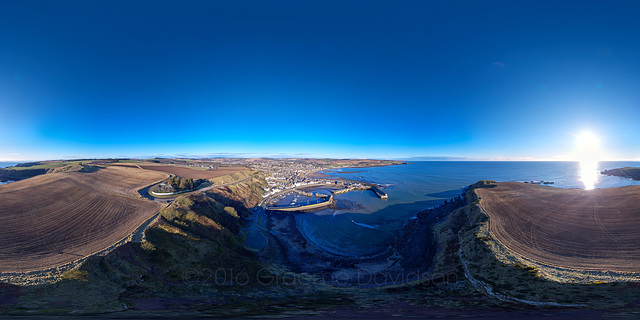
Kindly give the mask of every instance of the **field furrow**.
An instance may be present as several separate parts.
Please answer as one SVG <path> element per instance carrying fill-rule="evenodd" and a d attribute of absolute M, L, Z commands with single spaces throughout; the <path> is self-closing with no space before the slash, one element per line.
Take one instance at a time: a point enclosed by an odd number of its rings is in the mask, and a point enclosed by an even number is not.
<path fill-rule="evenodd" d="M 481 198 L 480 205 L 489 216 L 491 234 L 507 248 L 524 257 L 546 265 L 572 269 L 601 271 L 640 272 L 640 224 L 640 186 L 590 190 L 566 189 L 512 182 L 504 182 L 493 188 L 475 190 Z"/>
<path fill-rule="evenodd" d="M 15 272 L 50 268 L 73 261 L 108 247 L 129 235 L 139 225 L 152 216 L 160 209 L 159 205 L 147 200 L 133 198 L 136 190 L 163 179 L 167 175 L 157 172 L 149 173 L 145 170 L 126 168 L 107 168 L 88 173 L 79 172 L 48 174 L 0 186 L 0 267 L 0 272 Z"/>

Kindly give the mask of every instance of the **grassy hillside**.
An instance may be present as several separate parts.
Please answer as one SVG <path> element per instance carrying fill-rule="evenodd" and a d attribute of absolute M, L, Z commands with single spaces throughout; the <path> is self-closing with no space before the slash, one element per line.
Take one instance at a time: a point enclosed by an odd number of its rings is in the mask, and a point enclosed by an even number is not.
<path fill-rule="evenodd" d="M 563 283 L 545 278 L 542 274 L 550 271 L 541 269 L 525 260 L 517 259 L 510 255 L 489 231 L 489 219 L 479 206 L 480 200 L 475 191 L 479 188 L 492 188 L 496 183 L 492 181 L 482 181 L 471 186 L 470 191 L 465 194 L 466 206 L 452 210 L 442 221 L 432 225 L 432 231 L 437 242 L 437 250 L 433 260 L 432 273 L 446 275 L 449 285 L 453 287 L 456 279 L 465 281 L 454 294 L 460 297 L 479 298 L 475 294 L 481 294 L 486 300 L 485 304 L 495 306 L 548 308 L 565 307 L 586 309 L 615 308 L 622 310 L 635 310 L 637 301 L 640 301 L 640 287 L 634 282 L 618 282 L 604 283 L 596 281 L 589 283 Z M 417 284 L 409 284 L 404 290 L 424 287 L 424 281 Z"/>
<path fill-rule="evenodd" d="M 301 290 L 292 283 L 283 286 L 273 280 L 272 268 L 261 263 L 255 253 L 246 250 L 243 245 L 244 239 L 238 235 L 241 228 L 241 215 L 249 210 L 239 202 L 230 199 L 223 201 L 213 199 L 212 195 L 194 194 L 180 197 L 161 211 L 158 219 L 146 232 L 146 236 L 142 242 L 122 245 L 104 256 L 92 257 L 78 269 L 64 273 L 60 282 L 48 285 L 21 287 L 9 285 L 0 286 L 0 298 L 11 303 L 0 302 L 0 312 L 20 312 L 27 310 L 48 314 L 68 313 L 73 311 L 85 313 L 143 309 L 150 305 L 164 304 L 177 299 L 196 305 L 224 305 L 230 308 L 239 307 L 236 297 L 240 294 L 243 298 L 242 307 L 254 308 L 252 303 L 246 302 L 264 299 L 264 293 L 277 284 L 285 290 L 274 294 L 281 298 L 291 296 L 286 290 Z"/>
<path fill-rule="evenodd" d="M 489 231 L 489 221 L 487 216 L 482 210 L 479 205 L 480 200 L 473 189 L 468 195 L 469 204 L 464 208 L 451 214 L 448 225 L 461 226 L 456 234 L 450 231 L 444 243 L 454 247 L 448 250 L 449 258 L 464 266 L 465 278 L 469 278 L 477 291 L 499 300 L 503 303 L 515 303 L 533 306 L 546 307 L 566 306 L 588 308 L 597 308 L 628 307 L 640 298 L 640 291 L 635 282 L 615 282 L 607 283 L 595 282 L 583 284 L 577 283 L 566 283 L 550 280 L 542 276 L 540 269 L 524 260 L 515 258 L 508 253 Z M 454 256 L 455 247 L 458 248 L 458 258 Z M 452 224 L 453 219 L 460 221 Z"/>
<path fill-rule="evenodd" d="M 76 161 L 47 161 L 37 162 L 25 163 L 19 164 L 13 167 L 7 168 L 7 169 L 20 171 L 21 170 L 45 169 L 57 168 L 62 166 L 78 164 L 87 163 L 92 161 L 82 160 Z"/>
<path fill-rule="evenodd" d="M 587 304 L 576 308 L 620 307 L 623 313 L 639 311 L 634 301 L 640 301 L 640 291 L 636 283 L 584 284 L 563 284 L 541 278 L 535 268 L 513 261 L 504 260 L 487 227 L 487 217 L 479 206 L 479 198 L 472 188 L 489 188 L 494 182 L 487 181 L 474 185 L 466 195 L 461 206 L 452 202 L 451 211 L 427 210 L 420 218 L 411 220 L 415 225 L 405 229 L 408 237 L 427 232 L 432 233 L 437 245 L 429 279 L 381 288 L 338 288 L 311 278 L 315 275 L 292 273 L 283 265 L 267 265 L 256 254 L 245 249 L 239 232 L 242 226 L 242 217 L 249 215 L 249 207 L 260 201 L 262 178 L 255 176 L 242 183 L 206 193 L 180 197 L 162 210 L 157 222 L 149 228 L 143 241 L 121 246 L 104 256 L 92 258 L 77 270 L 66 272 L 60 282 L 49 285 L 22 287 L 0 284 L 0 313 L 29 314 L 75 314 L 121 312 L 116 316 L 143 317 L 164 315 L 235 316 L 294 315 L 324 314 L 328 318 L 334 313 L 358 316 L 362 314 L 383 318 L 405 311 L 432 317 L 435 312 L 451 316 L 451 310 L 482 315 L 500 308 L 556 308 L 560 305 Z M 419 224 L 434 222 L 427 227 Z M 406 241 L 406 246 L 418 244 Z"/>
<path fill-rule="evenodd" d="M 43 174 L 55 172 L 80 171 L 85 167 L 87 171 L 89 167 L 84 165 L 92 161 L 45 161 L 41 162 L 23 163 L 12 167 L 4 168 L 0 168 L 0 180 L 19 180 L 28 178 Z"/>
<path fill-rule="evenodd" d="M 607 170 L 602 171 L 601 173 L 605 175 L 617 176 L 634 180 L 640 180 L 640 168 L 630 167 L 625 167 L 623 168 L 619 168 Z"/>
<path fill-rule="evenodd" d="M 243 182 L 211 190 L 208 194 L 218 200 L 228 205 L 239 208 L 239 212 L 243 218 L 244 217 L 249 216 L 249 211 L 245 209 L 259 205 L 257 204 L 263 199 L 264 189 L 268 184 L 262 175 L 255 172 L 245 171 L 243 172 L 234 173 L 230 175 L 218 179 L 225 179 L 226 183 L 245 180 Z M 218 181 L 213 184 L 221 184 L 222 181 Z"/>

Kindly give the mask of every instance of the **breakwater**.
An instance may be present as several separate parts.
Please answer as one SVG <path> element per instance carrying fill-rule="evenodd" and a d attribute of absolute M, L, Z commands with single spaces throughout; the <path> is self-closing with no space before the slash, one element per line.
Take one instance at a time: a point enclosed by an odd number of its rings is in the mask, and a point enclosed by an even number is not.
<path fill-rule="evenodd" d="M 334 203 L 333 195 L 330 195 L 327 199 L 327 200 L 320 202 L 311 204 L 282 207 L 269 207 L 265 208 L 268 210 L 277 211 L 297 211 L 316 210 L 320 208 L 326 207 Z"/>
<path fill-rule="evenodd" d="M 370 190 L 372 190 L 379 198 L 384 199 L 388 199 L 388 194 L 378 188 L 379 187 L 374 186 L 370 186 Z"/>
<path fill-rule="evenodd" d="M 356 190 L 371 190 L 377 196 L 382 199 L 388 199 L 388 194 L 378 188 L 377 186 L 373 185 L 357 185 L 355 186 L 350 186 L 343 189 L 336 190 L 332 190 L 331 193 L 335 195 L 344 193 Z"/>

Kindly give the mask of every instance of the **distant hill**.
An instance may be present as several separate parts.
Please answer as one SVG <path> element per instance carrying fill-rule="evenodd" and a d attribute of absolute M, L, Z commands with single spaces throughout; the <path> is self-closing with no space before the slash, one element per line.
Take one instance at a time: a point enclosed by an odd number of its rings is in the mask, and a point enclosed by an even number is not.
<path fill-rule="evenodd" d="M 459 157 L 439 156 L 426 156 L 422 157 L 416 157 L 404 158 L 400 160 L 413 161 L 469 161 L 474 159 L 463 157 Z"/>

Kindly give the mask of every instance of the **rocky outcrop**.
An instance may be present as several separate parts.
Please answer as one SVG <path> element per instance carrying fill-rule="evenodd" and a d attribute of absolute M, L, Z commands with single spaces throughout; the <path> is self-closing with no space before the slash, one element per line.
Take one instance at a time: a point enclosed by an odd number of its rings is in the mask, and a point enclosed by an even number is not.
<path fill-rule="evenodd" d="M 24 169 L 20 170 L 6 169 L 0 169 L 0 181 L 16 180 L 20 180 L 33 177 L 39 175 L 47 173 L 48 169 Z"/>
<path fill-rule="evenodd" d="M 207 195 L 226 205 L 235 207 L 241 217 L 247 217 L 251 214 L 249 208 L 255 207 L 263 200 L 264 188 L 267 184 L 263 177 L 259 175 L 254 175 L 245 181 L 240 183 L 213 189 L 207 192 Z"/>
<path fill-rule="evenodd" d="M 602 171 L 601 174 L 605 175 L 622 177 L 634 180 L 640 180 L 640 168 L 630 167 L 625 167 L 623 168 L 618 168 L 607 170 Z"/>

